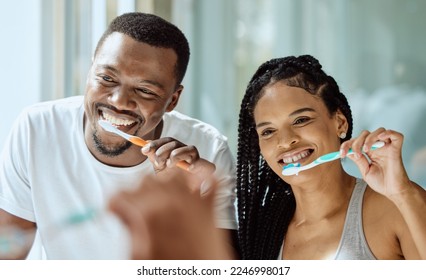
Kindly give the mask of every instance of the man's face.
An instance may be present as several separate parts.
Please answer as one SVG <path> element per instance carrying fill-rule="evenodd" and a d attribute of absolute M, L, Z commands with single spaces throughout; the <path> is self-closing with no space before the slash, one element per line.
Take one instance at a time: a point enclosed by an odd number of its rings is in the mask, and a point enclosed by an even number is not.
<path fill-rule="evenodd" d="M 177 56 L 172 49 L 154 47 L 137 41 L 126 35 L 116 32 L 107 37 L 95 55 L 87 80 L 85 100 L 85 141 L 92 154 L 99 160 L 107 164 L 119 166 L 130 166 L 142 162 L 145 158 L 140 151 L 140 147 L 136 147 L 117 135 L 106 131 L 98 124 L 98 120 L 105 119 L 124 132 L 149 140 L 158 137 L 162 129 L 157 127 L 161 122 L 164 113 L 173 110 L 176 105 L 182 90 L 182 86 L 176 87 L 175 66 L 177 62 Z"/>

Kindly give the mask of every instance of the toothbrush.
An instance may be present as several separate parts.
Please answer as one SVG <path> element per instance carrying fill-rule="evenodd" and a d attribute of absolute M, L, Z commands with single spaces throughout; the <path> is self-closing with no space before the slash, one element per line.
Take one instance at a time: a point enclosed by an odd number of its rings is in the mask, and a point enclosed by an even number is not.
<path fill-rule="evenodd" d="M 124 138 L 134 144 L 141 147 L 145 146 L 149 142 L 139 137 L 128 134 L 120 130 L 113 125 L 109 122 L 105 120 L 99 120 L 98 122 L 104 129 L 108 131 L 116 134 Z M 180 168 L 188 171 L 190 164 L 185 161 L 180 161 L 175 165 Z"/>
<path fill-rule="evenodd" d="M 130 135 L 124 132 L 123 132 L 114 126 L 109 122 L 105 120 L 99 120 L 98 123 L 106 130 L 113 133 L 117 134 L 134 144 L 141 147 L 142 147 L 149 143 L 145 140 L 136 136 Z"/>
<path fill-rule="evenodd" d="M 303 166 L 302 167 L 300 163 L 289 164 L 283 167 L 282 174 L 283 175 L 285 176 L 298 175 L 299 172 L 302 171 L 312 168 L 318 165 L 323 163 L 332 161 L 341 158 L 340 153 L 341 152 L 331 152 L 333 153 L 326 154 L 322 156 L 321 156 L 309 164 Z M 386 144 L 380 140 L 372 145 L 371 150 L 375 150 L 384 146 Z M 349 149 L 348 154 L 352 154 L 354 153 L 352 149 Z"/>
<path fill-rule="evenodd" d="M 25 250 L 30 248 L 34 240 L 36 229 L 23 229 L 12 226 L 0 227 L 0 259 L 12 259 L 17 257 Z M 73 226 L 94 220 L 100 216 L 102 212 L 93 208 L 88 208 L 83 211 L 75 212 L 68 215 L 59 221 L 46 226 L 45 233 L 49 239 L 56 238 L 61 231 L 67 230 L 69 226 Z"/>

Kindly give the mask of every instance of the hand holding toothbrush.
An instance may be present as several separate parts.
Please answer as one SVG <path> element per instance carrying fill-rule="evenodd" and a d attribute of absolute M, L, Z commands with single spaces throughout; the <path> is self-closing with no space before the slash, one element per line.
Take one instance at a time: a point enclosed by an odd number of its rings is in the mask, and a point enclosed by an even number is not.
<path fill-rule="evenodd" d="M 347 155 L 358 167 L 364 179 L 373 190 L 385 196 L 395 204 L 403 217 L 407 225 L 421 259 L 426 259 L 426 219 L 424 218 L 426 214 L 426 193 L 424 189 L 409 179 L 403 164 L 402 157 L 402 153 L 403 135 L 395 131 L 380 128 L 372 132 L 364 131 L 356 138 L 347 141 L 341 145 L 341 149 L 342 157 L 345 156 L 350 146 L 354 150 L 363 151 L 369 156 L 370 162 L 365 157 L 358 154 Z M 377 140 L 385 142 L 385 146 L 373 152 L 369 151 L 369 147 Z"/>
<path fill-rule="evenodd" d="M 372 132 L 364 131 L 357 137 L 344 142 L 341 146 L 341 156 L 345 157 L 350 147 L 355 153 L 347 155 L 358 167 L 365 181 L 377 192 L 389 198 L 404 191 L 409 187 L 411 183 L 402 162 L 402 151 L 403 135 L 395 131 L 380 128 Z M 369 148 L 377 141 L 383 141 L 386 145 L 379 149 L 373 151 Z M 367 155 L 370 161 L 364 156 L 362 156 L 362 151 Z"/>
<path fill-rule="evenodd" d="M 195 175 L 195 178 L 190 185 L 193 190 L 200 190 L 202 182 L 213 174 L 215 170 L 215 165 L 207 160 L 200 158 L 198 151 L 195 146 L 188 146 L 170 137 L 147 141 L 138 137 L 125 133 L 118 129 L 106 120 L 100 120 L 99 123 L 105 130 L 117 134 L 136 145 L 142 147 L 141 152 L 148 157 L 154 167 L 155 172 L 163 174 L 166 173 L 169 168 L 178 167 L 187 171 Z"/>
<path fill-rule="evenodd" d="M 169 169 L 180 165 L 183 161 L 186 165 L 186 170 L 195 175 L 195 180 L 192 180 L 190 187 L 194 190 L 199 190 L 202 182 L 213 174 L 216 168 L 214 164 L 200 157 L 196 146 L 186 145 L 175 139 L 170 137 L 165 137 L 151 141 L 141 149 L 142 153 L 147 156 L 153 165 L 157 174 L 161 173 L 163 175 L 168 172 Z"/>

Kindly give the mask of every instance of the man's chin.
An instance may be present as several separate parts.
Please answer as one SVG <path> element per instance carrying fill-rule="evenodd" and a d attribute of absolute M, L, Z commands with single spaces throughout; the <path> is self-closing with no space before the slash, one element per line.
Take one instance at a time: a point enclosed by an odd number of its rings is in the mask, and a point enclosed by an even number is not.
<path fill-rule="evenodd" d="M 122 154 L 132 146 L 132 142 L 125 141 L 121 144 L 113 145 L 115 146 L 109 145 L 105 145 L 102 141 L 97 135 L 95 132 L 93 135 L 93 139 L 95 144 L 96 150 L 103 155 L 109 157 L 116 157 Z"/>

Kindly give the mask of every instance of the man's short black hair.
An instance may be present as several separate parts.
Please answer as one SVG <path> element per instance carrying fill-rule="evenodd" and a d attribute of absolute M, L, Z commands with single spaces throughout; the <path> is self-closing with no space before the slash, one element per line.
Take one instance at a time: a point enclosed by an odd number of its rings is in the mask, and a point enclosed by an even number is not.
<path fill-rule="evenodd" d="M 177 84 L 178 85 L 182 82 L 188 65 L 190 53 L 188 41 L 182 31 L 178 27 L 158 16 L 139 12 L 132 12 L 123 14 L 115 18 L 110 24 L 98 42 L 95 52 L 95 56 L 106 38 L 114 32 L 118 32 L 127 35 L 140 42 L 148 44 L 155 47 L 170 48 L 176 52 L 177 56 L 177 63 L 175 69 Z"/>

